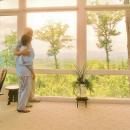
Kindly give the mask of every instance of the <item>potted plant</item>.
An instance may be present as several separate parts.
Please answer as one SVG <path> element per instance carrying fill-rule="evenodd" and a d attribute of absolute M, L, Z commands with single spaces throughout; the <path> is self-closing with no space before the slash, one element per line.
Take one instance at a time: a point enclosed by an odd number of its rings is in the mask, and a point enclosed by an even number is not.
<path fill-rule="evenodd" d="M 75 72 L 77 76 L 77 80 L 73 82 L 73 91 L 77 98 L 78 97 L 82 97 L 80 98 L 84 97 L 88 97 L 86 95 L 87 90 L 89 90 L 91 94 L 92 91 L 93 93 L 93 88 L 91 83 L 89 77 L 87 77 L 86 65 L 81 66 L 83 67 L 75 66 L 75 69 L 76 67 Z"/>

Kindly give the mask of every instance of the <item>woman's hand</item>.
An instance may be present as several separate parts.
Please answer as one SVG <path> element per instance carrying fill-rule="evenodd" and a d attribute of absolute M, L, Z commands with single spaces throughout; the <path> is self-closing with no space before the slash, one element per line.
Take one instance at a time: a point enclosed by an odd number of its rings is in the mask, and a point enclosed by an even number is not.
<path fill-rule="evenodd" d="M 27 49 L 25 49 L 20 52 L 21 54 L 21 55 L 25 56 L 29 56 L 30 55 L 30 51 Z"/>
<path fill-rule="evenodd" d="M 20 51 L 17 49 L 14 50 L 14 55 L 19 56 L 23 55 L 24 56 L 29 56 L 30 55 L 30 51 L 27 49 L 23 49 L 25 50 Z"/>

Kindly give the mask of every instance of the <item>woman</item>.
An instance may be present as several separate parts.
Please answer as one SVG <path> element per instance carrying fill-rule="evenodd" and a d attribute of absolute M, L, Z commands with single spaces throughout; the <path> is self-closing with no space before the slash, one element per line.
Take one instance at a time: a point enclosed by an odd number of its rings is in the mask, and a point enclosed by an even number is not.
<path fill-rule="evenodd" d="M 30 55 L 29 51 L 26 49 L 22 51 L 19 51 L 19 50 L 21 46 L 21 41 L 19 41 L 14 51 L 14 55 L 17 56 L 22 56 L 20 55 L 26 56 Z M 39 100 L 36 96 L 35 98 L 35 86 L 36 88 L 35 84 L 35 80 L 33 80 L 32 88 L 29 99 L 29 102 L 40 102 L 40 98 Z M 23 35 L 27 35 L 31 37 L 31 39 L 33 35 L 33 31 L 32 28 L 28 27 L 26 27 L 23 32 Z M 20 65 L 16 64 L 16 72 L 18 67 L 19 69 L 19 66 Z M 16 59 L 17 61 L 17 58 Z"/>
<path fill-rule="evenodd" d="M 23 35 L 21 39 L 21 44 L 20 51 L 24 51 L 22 50 L 27 49 L 30 51 L 30 55 L 28 56 L 22 56 L 22 55 L 17 57 L 17 61 L 16 61 L 18 65 L 18 67 L 16 71 L 19 78 L 19 85 L 18 102 L 17 111 L 20 112 L 26 113 L 31 111 L 27 109 L 26 108 L 29 98 L 32 85 L 32 80 L 35 79 L 35 75 L 33 69 L 33 65 L 34 53 L 33 49 L 31 45 L 31 41 L 32 39 L 31 37 L 27 35 Z"/>

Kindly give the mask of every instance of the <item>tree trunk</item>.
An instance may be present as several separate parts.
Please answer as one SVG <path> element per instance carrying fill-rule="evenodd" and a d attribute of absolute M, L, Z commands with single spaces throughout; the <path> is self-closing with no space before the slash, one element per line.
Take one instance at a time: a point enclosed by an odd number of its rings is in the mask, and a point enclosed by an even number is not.
<path fill-rule="evenodd" d="M 58 62 L 56 54 L 54 54 L 55 67 L 57 70 L 59 67 Z"/>
<path fill-rule="evenodd" d="M 109 60 L 110 62 L 109 57 L 109 51 L 108 53 L 107 44 L 105 48 L 106 56 L 107 69 L 109 69 Z"/>

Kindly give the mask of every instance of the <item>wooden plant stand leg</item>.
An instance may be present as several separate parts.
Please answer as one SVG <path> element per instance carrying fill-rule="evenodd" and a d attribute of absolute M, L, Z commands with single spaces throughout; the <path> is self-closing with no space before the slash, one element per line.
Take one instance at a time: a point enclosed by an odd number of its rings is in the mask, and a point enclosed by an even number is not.
<path fill-rule="evenodd" d="M 88 98 L 86 97 L 77 97 L 76 99 L 77 103 L 77 109 L 79 105 L 78 104 L 80 101 L 84 102 L 85 103 L 85 107 L 87 107 L 87 102 Z"/>

